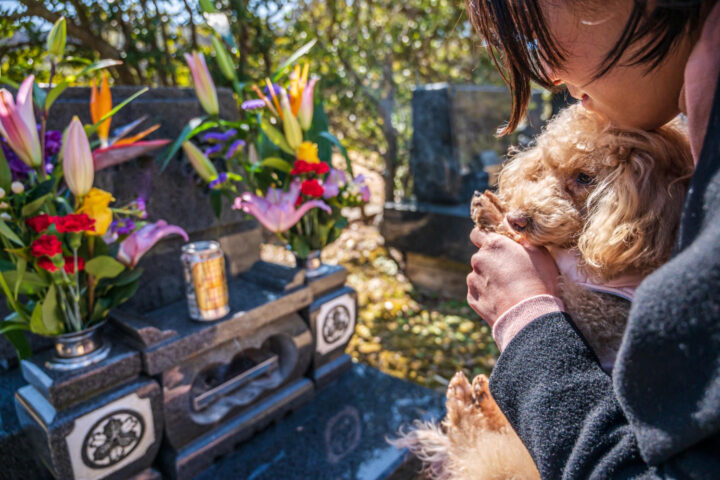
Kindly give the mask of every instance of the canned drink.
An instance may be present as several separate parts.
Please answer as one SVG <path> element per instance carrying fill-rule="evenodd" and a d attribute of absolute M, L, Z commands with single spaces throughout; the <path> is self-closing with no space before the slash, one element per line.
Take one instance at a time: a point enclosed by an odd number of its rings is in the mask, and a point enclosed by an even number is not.
<path fill-rule="evenodd" d="M 229 308 L 227 282 L 225 272 L 225 266 L 224 255 L 217 241 L 201 241 L 183 245 L 181 258 L 184 268 L 187 298 L 190 317 L 195 320 L 202 321 L 210 321 L 218 319 L 228 314 Z"/>

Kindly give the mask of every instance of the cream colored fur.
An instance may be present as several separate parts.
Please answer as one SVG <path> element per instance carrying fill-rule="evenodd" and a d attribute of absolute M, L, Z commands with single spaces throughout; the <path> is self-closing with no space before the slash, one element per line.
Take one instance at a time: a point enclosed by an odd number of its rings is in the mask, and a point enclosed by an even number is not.
<path fill-rule="evenodd" d="M 527 244 L 579 249 L 581 258 L 580 267 L 587 276 L 600 282 L 626 275 L 646 275 L 669 259 L 679 222 L 688 179 L 692 172 L 692 160 L 685 132 L 677 122 L 651 132 L 615 128 L 597 116 L 576 105 L 565 109 L 549 123 L 530 148 L 515 152 L 501 171 L 497 194 L 486 192 L 473 198 L 471 216 L 479 228 L 500 233 Z M 530 456 L 490 395 L 486 376 L 475 377 L 472 388 L 464 374 L 458 372 L 448 387 L 445 418 L 440 425 L 418 424 L 393 443 L 408 448 L 424 461 L 429 477 L 439 479 L 537 479 L 539 475 Z M 629 302 L 608 294 L 592 292 L 562 277 L 559 281 L 560 295 L 579 329 L 599 356 L 613 358 L 621 339 L 629 308 Z"/>

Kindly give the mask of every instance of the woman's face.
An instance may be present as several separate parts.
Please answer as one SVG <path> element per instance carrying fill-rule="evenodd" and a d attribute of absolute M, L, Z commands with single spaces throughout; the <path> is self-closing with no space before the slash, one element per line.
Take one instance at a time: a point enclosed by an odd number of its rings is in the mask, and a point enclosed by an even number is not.
<path fill-rule="evenodd" d="M 552 0 L 544 0 L 542 5 L 548 28 L 566 57 L 562 68 L 552 72 L 551 78 L 566 85 L 571 95 L 582 102 L 585 108 L 605 116 L 616 125 L 650 130 L 665 124 L 679 113 L 679 98 L 683 83 L 684 68 L 691 49 L 691 42 L 686 39 L 670 52 L 664 60 L 656 69 L 648 71 L 648 65 L 627 67 L 622 65 L 632 56 L 635 46 L 631 46 L 617 64 L 596 81 L 592 79 L 607 54 L 620 37 L 632 8 L 633 0 L 610 0 L 603 7 L 591 10 L 572 4 L 581 3 Z"/>

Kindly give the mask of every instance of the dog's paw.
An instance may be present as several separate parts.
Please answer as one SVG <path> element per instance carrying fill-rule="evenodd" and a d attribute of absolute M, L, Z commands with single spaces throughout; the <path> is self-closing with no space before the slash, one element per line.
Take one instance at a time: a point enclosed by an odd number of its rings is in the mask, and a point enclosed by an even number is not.
<path fill-rule="evenodd" d="M 488 376 L 480 374 L 473 379 L 472 386 L 473 398 L 476 407 L 481 413 L 485 420 L 487 427 L 491 430 L 497 431 L 508 425 L 508 421 L 491 395 L 489 388 Z"/>
<path fill-rule="evenodd" d="M 469 416 L 474 414 L 474 404 L 472 387 L 468 379 L 463 372 L 458 371 L 449 383 L 446 394 L 446 409 L 447 411 L 445 424 L 449 431 L 455 429 L 462 430 L 463 424 Z"/>

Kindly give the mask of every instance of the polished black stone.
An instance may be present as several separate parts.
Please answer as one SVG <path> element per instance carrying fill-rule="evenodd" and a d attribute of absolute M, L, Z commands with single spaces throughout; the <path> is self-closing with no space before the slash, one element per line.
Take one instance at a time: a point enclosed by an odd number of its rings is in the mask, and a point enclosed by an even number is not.
<path fill-rule="evenodd" d="M 222 458 L 197 478 L 201 480 L 213 480 L 231 478 L 254 480 L 299 479 L 342 479 L 365 480 L 388 478 L 410 459 L 406 452 L 389 445 L 386 439 L 396 436 L 399 428 L 408 425 L 415 419 L 440 418 L 443 410 L 443 396 L 436 392 L 386 375 L 371 367 L 356 363 L 350 371 L 318 393 L 313 401 L 240 446 L 237 450 Z"/>

